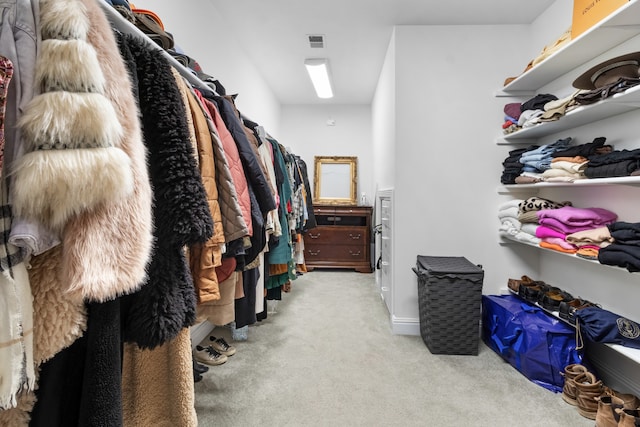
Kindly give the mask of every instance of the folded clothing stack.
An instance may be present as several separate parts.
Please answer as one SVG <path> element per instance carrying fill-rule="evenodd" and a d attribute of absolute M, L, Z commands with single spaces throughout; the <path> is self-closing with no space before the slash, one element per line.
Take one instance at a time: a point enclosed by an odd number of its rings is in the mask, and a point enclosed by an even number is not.
<path fill-rule="evenodd" d="M 612 241 L 608 246 L 601 248 L 598 254 L 598 260 L 601 264 L 617 266 L 625 268 L 630 272 L 640 272 L 640 223 L 632 223 L 619 221 L 608 225 L 607 227 L 610 233 Z"/>

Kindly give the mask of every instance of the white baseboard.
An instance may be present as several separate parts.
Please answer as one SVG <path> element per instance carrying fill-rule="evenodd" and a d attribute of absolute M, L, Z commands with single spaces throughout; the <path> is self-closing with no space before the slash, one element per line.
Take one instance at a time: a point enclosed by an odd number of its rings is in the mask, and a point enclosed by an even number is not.
<path fill-rule="evenodd" d="M 190 332 L 192 347 L 192 349 L 207 337 L 208 337 L 211 332 L 216 326 L 206 321 L 205 321 L 198 324 L 194 325 L 190 328 Z"/>
<path fill-rule="evenodd" d="M 395 335 L 413 335 L 420 336 L 420 325 L 418 319 L 406 318 L 400 318 L 395 316 L 391 316 L 391 323 L 392 333 Z"/>

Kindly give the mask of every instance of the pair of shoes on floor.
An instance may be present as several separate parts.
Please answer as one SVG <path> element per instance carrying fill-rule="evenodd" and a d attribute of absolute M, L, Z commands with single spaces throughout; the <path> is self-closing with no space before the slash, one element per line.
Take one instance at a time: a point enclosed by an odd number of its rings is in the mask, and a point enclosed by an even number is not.
<path fill-rule="evenodd" d="M 197 345 L 194 353 L 194 357 L 201 362 L 205 364 L 214 366 L 223 364 L 232 356 L 236 353 L 236 348 L 226 342 L 225 338 L 219 338 L 211 335 L 205 340 L 198 345 Z"/>
<path fill-rule="evenodd" d="M 640 407 L 638 407 L 638 401 L 636 396 L 629 394 L 613 394 L 602 396 L 598 399 L 598 408 L 595 420 L 596 422 L 595 427 L 635 427 L 640 426 Z"/>
<path fill-rule="evenodd" d="M 224 338 L 218 338 L 214 335 L 210 335 L 207 339 L 199 344 L 204 347 L 209 346 L 213 347 L 217 352 L 228 357 L 233 356 L 236 352 L 236 348 L 228 343 Z"/>
<path fill-rule="evenodd" d="M 197 345 L 194 352 L 194 357 L 200 362 L 204 364 L 213 366 L 220 365 L 226 362 L 228 358 L 224 355 L 215 350 L 213 346 L 209 345 L 207 346 Z"/>
<path fill-rule="evenodd" d="M 580 364 L 570 364 L 565 367 L 563 373 L 561 373 L 564 377 L 564 383 L 562 393 L 562 399 L 569 404 L 573 406 L 577 406 L 576 397 L 576 389 L 575 378 L 579 375 L 588 372 L 587 368 Z"/>
<path fill-rule="evenodd" d="M 597 379 L 595 375 L 587 370 L 585 366 L 578 364 L 570 364 L 564 370 L 565 383 L 563 388 L 562 397 L 566 402 L 577 407 L 578 412 L 584 417 L 595 420 L 595 427 L 637 427 L 640 423 L 640 399 L 632 394 L 620 393 L 604 385 L 602 381 Z"/>
<path fill-rule="evenodd" d="M 564 384 L 562 394 L 562 399 L 571 405 L 575 406 L 580 414 L 587 418 L 595 420 L 598 410 L 598 403 L 600 398 L 607 395 L 605 387 L 601 380 L 597 380 L 595 375 L 588 370 L 584 365 L 578 364 L 570 364 L 565 367 L 562 374 L 564 377 Z"/>

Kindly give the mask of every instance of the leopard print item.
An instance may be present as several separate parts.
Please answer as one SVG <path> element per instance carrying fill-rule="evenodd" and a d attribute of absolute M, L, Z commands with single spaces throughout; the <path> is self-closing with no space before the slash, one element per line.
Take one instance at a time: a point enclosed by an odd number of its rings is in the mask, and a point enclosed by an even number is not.
<path fill-rule="evenodd" d="M 531 197 L 519 203 L 519 214 L 522 214 L 526 212 L 537 211 L 548 209 L 557 209 L 566 206 L 570 206 L 573 204 L 569 201 L 557 202 L 539 197 Z"/>

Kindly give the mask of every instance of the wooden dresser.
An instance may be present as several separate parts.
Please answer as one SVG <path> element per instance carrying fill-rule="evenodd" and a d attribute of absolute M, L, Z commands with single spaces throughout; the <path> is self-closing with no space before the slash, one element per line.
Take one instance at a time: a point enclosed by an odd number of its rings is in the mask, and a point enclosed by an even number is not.
<path fill-rule="evenodd" d="M 318 226 L 310 230 L 304 236 L 306 270 L 311 271 L 316 268 L 345 268 L 354 269 L 359 272 L 368 273 L 372 272 L 370 251 L 371 233 L 371 223 L 372 207 L 366 206 L 340 206 L 314 205 L 314 212 Z"/>

